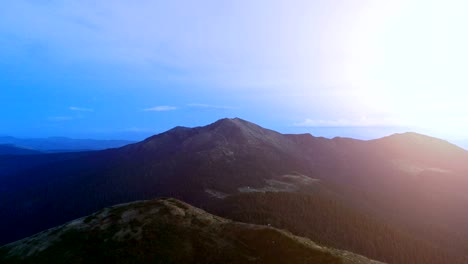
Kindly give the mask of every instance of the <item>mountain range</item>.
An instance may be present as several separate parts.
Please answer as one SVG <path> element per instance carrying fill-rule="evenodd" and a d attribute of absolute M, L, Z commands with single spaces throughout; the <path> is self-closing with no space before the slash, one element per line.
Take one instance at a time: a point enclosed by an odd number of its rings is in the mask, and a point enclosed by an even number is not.
<path fill-rule="evenodd" d="M 18 147 L 14 145 L 10 144 L 0 144 L 0 155 L 29 155 L 40 154 L 41 152 L 39 151 L 26 148 Z"/>
<path fill-rule="evenodd" d="M 178 127 L 136 143 L 113 149 L 84 152 L 0 157 L 0 215 L 8 216 L 0 219 L 0 244 L 11 242 L 115 204 L 161 197 L 174 197 L 220 216 L 247 223 L 269 225 L 309 238 L 322 245 L 350 251 L 384 262 L 393 263 L 468 263 L 468 214 L 464 213 L 468 198 L 465 190 L 468 185 L 468 152 L 446 141 L 414 133 L 395 134 L 381 139 L 366 141 L 344 138 L 327 139 L 305 134 L 281 134 L 238 118 L 220 120 L 207 126 L 194 128 Z"/>
<path fill-rule="evenodd" d="M 104 149 L 121 147 L 128 144 L 135 143 L 134 141 L 122 140 L 106 140 L 84 139 L 75 139 L 63 137 L 35 138 L 18 138 L 7 136 L 0 136 L 0 145 L 8 145 L 20 149 L 24 149 L 39 152 L 51 153 L 58 152 L 70 152 L 81 151 L 102 150 Z M 0 148 L 0 155 L 5 154 L 18 154 L 18 152 L 13 150 L 9 152 L 3 151 Z"/>

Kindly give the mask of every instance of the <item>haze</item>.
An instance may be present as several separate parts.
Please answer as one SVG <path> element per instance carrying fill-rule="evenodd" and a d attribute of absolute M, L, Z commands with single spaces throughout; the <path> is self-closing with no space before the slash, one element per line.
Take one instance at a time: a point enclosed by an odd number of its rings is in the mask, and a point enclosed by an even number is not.
<path fill-rule="evenodd" d="M 205 124 L 225 116 L 239 116 L 281 132 L 309 132 L 315 135 L 371 138 L 411 130 L 453 140 L 464 139 L 468 121 L 468 110 L 464 105 L 468 82 L 465 76 L 468 58 L 468 39 L 465 35 L 467 2 L 462 0 L 432 1 L 413 0 L 381 1 L 342 0 L 327 1 L 138 1 L 36 1 L 15 0 L 4 2 L 0 11 L 0 111 L 2 118 L 0 134 L 26 137 L 39 136 L 58 136 L 138 139 L 179 125 L 194 126 Z"/>

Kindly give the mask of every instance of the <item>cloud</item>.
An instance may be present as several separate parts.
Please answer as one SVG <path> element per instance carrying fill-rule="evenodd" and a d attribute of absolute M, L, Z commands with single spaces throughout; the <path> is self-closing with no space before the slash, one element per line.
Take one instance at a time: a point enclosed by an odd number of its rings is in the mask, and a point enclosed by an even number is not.
<path fill-rule="evenodd" d="M 316 15 L 320 15 L 321 4 L 313 1 L 297 0 L 293 6 L 280 1 L 234 1 L 225 5 L 218 5 L 211 1 L 194 2 L 185 0 L 167 1 L 142 1 L 137 4 L 131 1 L 48 1 L 17 0 L 10 3 L 0 14 L 0 34 L 19 37 L 9 41 L 11 49 L 22 48 L 23 42 L 34 44 L 43 43 L 44 53 L 60 61 L 88 64 L 98 63 L 136 67 L 148 67 L 149 77 L 155 78 L 154 64 L 170 70 L 173 74 L 179 76 L 176 70 L 184 72 L 180 78 L 184 81 L 187 77 L 191 84 L 195 81 L 231 84 L 237 82 L 242 84 L 261 83 L 274 84 L 281 80 L 291 81 L 301 79 L 304 83 L 304 77 L 315 81 L 310 69 L 318 67 L 308 67 L 322 52 L 314 36 L 322 33 L 322 29 L 315 20 Z M 18 13 L 22 13 L 27 20 L 19 18 Z M 167 72 L 163 72 L 162 77 L 167 78 Z M 303 17 L 312 17 L 304 22 Z M 263 7 L 268 4 L 268 11 Z"/>
<path fill-rule="evenodd" d="M 311 119 L 308 118 L 301 122 L 296 123 L 292 124 L 297 127 L 384 127 L 399 126 L 403 126 L 401 123 L 389 118 L 382 118 L 378 119 L 374 118 L 362 117 L 358 119 L 339 119 L 333 120 Z"/>
<path fill-rule="evenodd" d="M 170 111 L 175 110 L 178 108 L 174 106 L 156 106 L 154 107 L 143 109 L 143 111 L 154 111 L 158 112 L 165 111 Z"/>
<path fill-rule="evenodd" d="M 61 122 L 62 121 L 69 121 L 75 119 L 71 116 L 52 116 L 48 118 L 51 121 Z"/>
<path fill-rule="evenodd" d="M 133 127 L 129 127 L 121 130 L 123 131 L 121 132 L 153 132 L 156 130 L 154 129 L 147 128 Z"/>
<path fill-rule="evenodd" d="M 197 103 L 193 103 L 186 106 L 196 108 L 213 109 L 222 109 L 226 110 L 230 109 L 234 109 L 234 107 L 228 106 L 219 105 L 201 104 Z"/>
<path fill-rule="evenodd" d="M 92 112 L 95 110 L 88 108 L 78 107 L 71 106 L 70 105 L 69 110 L 75 111 L 86 112 Z"/>

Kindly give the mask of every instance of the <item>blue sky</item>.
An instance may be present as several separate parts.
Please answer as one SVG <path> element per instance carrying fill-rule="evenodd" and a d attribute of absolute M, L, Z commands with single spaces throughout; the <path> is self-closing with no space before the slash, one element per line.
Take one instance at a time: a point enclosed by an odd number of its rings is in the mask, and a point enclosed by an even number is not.
<path fill-rule="evenodd" d="M 205 125 L 223 117 L 239 117 L 285 133 L 310 133 L 326 137 L 343 136 L 370 138 L 410 130 L 450 139 L 467 138 L 468 110 L 464 105 L 468 94 L 466 75 L 468 56 L 468 38 L 459 32 L 465 32 L 467 4 L 460 0 L 436 1 L 409 0 L 383 1 L 362 0 L 222 1 L 126 1 L 122 0 L 82 1 L 11 0 L 3 2 L 0 13 L 0 112 L 2 119 L 0 134 L 22 137 L 67 136 L 71 137 L 140 139 L 178 125 L 191 126 Z"/>

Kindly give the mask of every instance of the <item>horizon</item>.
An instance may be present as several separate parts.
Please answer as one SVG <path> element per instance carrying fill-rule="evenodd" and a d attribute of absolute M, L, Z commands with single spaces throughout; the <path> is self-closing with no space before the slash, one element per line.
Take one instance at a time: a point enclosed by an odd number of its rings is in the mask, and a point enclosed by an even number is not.
<path fill-rule="evenodd" d="M 364 140 L 372 140 L 396 134 L 411 133 L 415 133 L 425 135 L 425 134 L 413 131 L 407 131 L 402 128 L 399 129 L 394 127 L 371 127 L 374 129 L 393 131 L 398 130 L 402 132 L 394 132 L 390 134 L 382 134 L 381 136 L 369 137 L 360 137 L 358 133 L 349 131 L 364 129 L 369 131 L 369 127 L 342 127 L 338 126 L 320 127 L 315 127 L 308 129 L 318 131 L 325 130 L 325 132 L 312 133 L 308 131 L 303 132 L 303 129 L 299 128 L 299 129 L 294 126 L 290 126 L 286 129 L 282 131 L 266 126 L 261 125 L 250 120 L 239 117 L 223 117 L 203 124 L 188 126 L 182 125 L 178 125 L 159 131 L 147 131 L 139 135 L 134 134 L 129 137 L 113 138 L 109 138 L 104 135 L 104 137 L 73 137 L 58 135 L 53 135 L 41 137 L 27 137 L 4 134 L 0 134 L 0 137 L 9 137 L 21 139 L 53 139 L 55 138 L 72 139 L 107 140 L 120 140 L 139 141 L 158 134 L 166 132 L 177 127 L 185 127 L 189 128 L 204 127 L 224 119 L 238 119 L 252 123 L 260 126 L 263 128 L 273 130 L 282 134 L 309 134 L 315 137 L 322 137 L 330 139 L 337 138 L 337 137 L 350 138 Z M 340 134 L 332 133 L 328 132 L 331 130 L 338 130 Z M 347 132 L 350 134 L 354 134 L 359 136 L 346 136 Z M 299 132 L 294 132 L 294 130 L 299 130 Z"/>
<path fill-rule="evenodd" d="M 10 137 L 20 139 L 58 139 L 56 138 L 79 140 L 110 140 L 108 141 L 116 140 L 116 141 L 120 140 L 125 141 L 140 142 L 148 138 L 168 131 L 176 127 L 186 127 L 190 128 L 201 127 L 207 126 L 223 119 L 238 119 L 259 125 L 259 124 L 250 121 L 239 117 L 224 117 L 202 125 L 192 126 L 186 126 L 180 125 L 169 128 L 163 131 L 154 132 L 154 133 L 149 132 L 144 135 L 140 135 L 140 137 L 128 138 L 96 138 L 82 137 L 84 138 L 76 137 L 55 136 L 41 137 L 17 137 L 9 135 L 1 135 L 0 133 L 0 138 L 5 137 Z M 379 133 L 382 133 L 380 136 L 371 137 L 363 138 L 365 137 L 360 137 L 358 133 L 355 132 L 354 134 L 359 136 L 348 136 L 339 135 L 329 136 L 322 134 L 313 134 L 309 132 L 301 132 L 293 133 L 279 131 L 271 128 L 260 125 L 263 129 L 269 129 L 273 130 L 282 134 L 309 134 L 315 137 L 323 137 L 328 139 L 341 138 L 348 138 L 366 141 L 369 141 L 379 139 L 386 137 L 400 134 L 404 134 L 413 133 L 425 136 L 434 137 L 430 135 L 413 131 L 409 131 L 401 130 L 398 132 L 394 132 L 387 134 L 383 134 L 383 129 L 384 130 L 391 131 L 395 131 L 395 128 L 391 127 L 388 128 L 384 127 L 380 127 Z M 326 133 L 329 133 L 330 130 L 337 130 L 342 133 L 348 129 L 349 134 L 353 134 L 352 130 L 356 130 L 356 127 L 320 127 L 315 129 L 315 131 L 319 131 L 321 129 L 325 129 Z M 466 150 L 468 150 L 468 140 L 450 140 L 442 138 L 439 138 Z M 363 128 L 368 131 L 369 128 Z"/>

